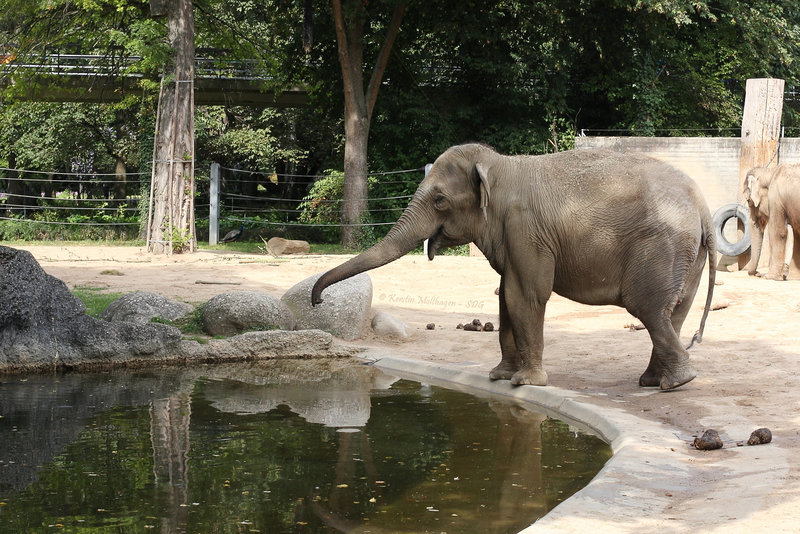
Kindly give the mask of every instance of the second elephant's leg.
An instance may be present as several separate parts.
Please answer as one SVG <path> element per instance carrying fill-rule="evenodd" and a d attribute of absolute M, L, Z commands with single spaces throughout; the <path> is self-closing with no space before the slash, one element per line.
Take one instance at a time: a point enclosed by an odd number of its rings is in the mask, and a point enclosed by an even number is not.
<path fill-rule="evenodd" d="M 783 274 L 786 248 L 786 243 L 788 235 L 788 231 L 784 214 L 779 212 L 772 214 L 767 227 L 769 234 L 771 250 L 771 254 L 768 274 L 766 278 L 774 280 L 784 280 Z"/>
<path fill-rule="evenodd" d="M 489 377 L 493 380 L 503 379 L 508 380 L 520 369 L 520 361 L 514 337 L 505 297 L 505 285 L 504 281 L 505 277 L 501 275 L 499 295 L 499 339 L 502 357 L 500 363 L 490 371 Z"/>

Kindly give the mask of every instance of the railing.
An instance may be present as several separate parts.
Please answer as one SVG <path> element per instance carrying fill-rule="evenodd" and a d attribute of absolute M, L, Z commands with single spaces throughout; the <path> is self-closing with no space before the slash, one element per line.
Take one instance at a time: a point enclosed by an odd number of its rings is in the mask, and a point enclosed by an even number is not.
<path fill-rule="evenodd" d="M 135 56 L 117 56 L 86 54 L 58 54 L 18 57 L 2 63 L 0 73 L 21 69 L 34 71 L 38 74 L 68 76 L 115 76 L 142 77 L 141 73 L 136 72 L 135 68 L 142 58 Z M 254 60 L 232 60 L 209 57 L 196 57 L 195 62 L 195 76 L 202 78 L 251 80 L 266 81 L 274 79 L 258 67 L 259 62 Z"/>

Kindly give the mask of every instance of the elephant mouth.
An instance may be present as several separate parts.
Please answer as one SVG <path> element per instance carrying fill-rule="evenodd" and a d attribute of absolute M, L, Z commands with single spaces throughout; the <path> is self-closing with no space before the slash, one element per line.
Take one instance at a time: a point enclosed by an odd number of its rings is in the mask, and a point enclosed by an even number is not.
<path fill-rule="evenodd" d="M 428 238 L 427 253 L 429 260 L 433 260 L 438 249 L 442 247 L 443 227 L 440 226 L 432 236 Z"/>
<path fill-rule="evenodd" d="M 441 249 L 462 244 L 464 242 L 452 238 L 446 235 L 444 231 L 444 226 L 440 226 L 432 236 L 428 238 L 427 254 L 429 260 L 433 260 L 437 252 Z"/>

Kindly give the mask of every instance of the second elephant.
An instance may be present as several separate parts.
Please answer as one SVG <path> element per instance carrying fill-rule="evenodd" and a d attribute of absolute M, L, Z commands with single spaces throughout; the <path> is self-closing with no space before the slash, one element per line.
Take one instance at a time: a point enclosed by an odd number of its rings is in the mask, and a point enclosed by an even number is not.
<path fill-rule="evenodd" d="M 747 266 L 749 274 L 756 275 L 760 257 L 764 231 L 767 234 L 771 248 L 768 273 L 763 277 L 774 280 L 784 280 L 784 262 L 788 234 L 787 223 L 794 231 L 794 245 L 793 256 L 796 265 L 800 265 L 800 193 L 800 164 L 782 164 L 772 168 L 758 167 L 747 172 L 743 197 L 749 204 L 751 216 L 751 236 L 752 242 L 751 259 Z"/>

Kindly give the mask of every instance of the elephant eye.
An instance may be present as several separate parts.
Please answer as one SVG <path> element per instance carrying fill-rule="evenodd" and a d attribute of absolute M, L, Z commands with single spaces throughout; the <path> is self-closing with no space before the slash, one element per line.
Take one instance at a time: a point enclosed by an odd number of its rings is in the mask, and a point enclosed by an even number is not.
<path fill-rule="evenodd" d="M 445 208 L 446 206 L 446 196 L 440 193 L 438 194 L 437 194 L 434 200 L 434 206 L 435 208 L 440 210 Z"/>

